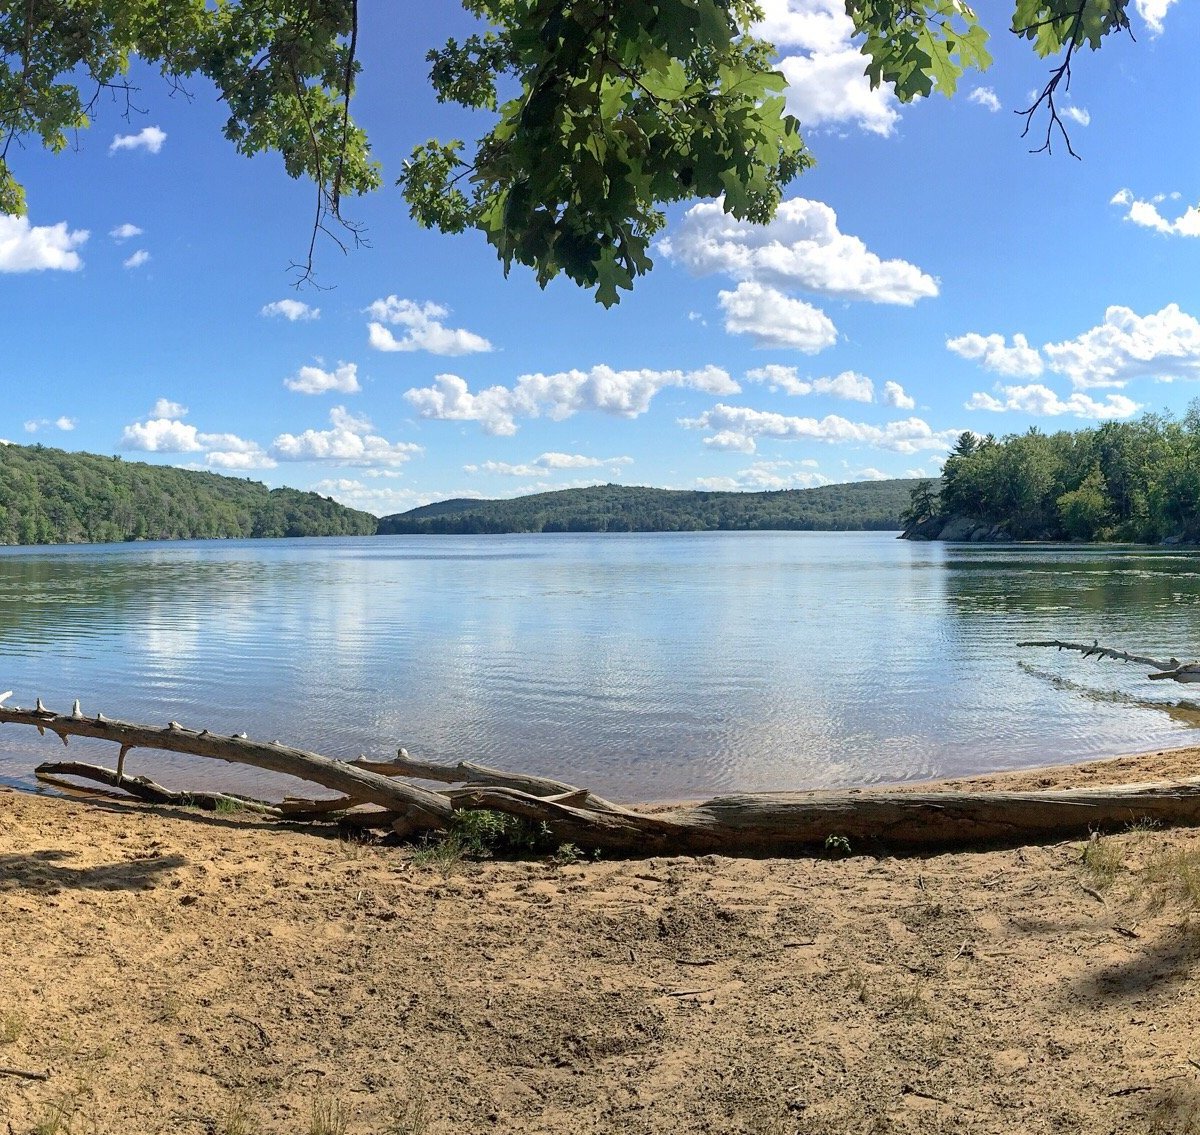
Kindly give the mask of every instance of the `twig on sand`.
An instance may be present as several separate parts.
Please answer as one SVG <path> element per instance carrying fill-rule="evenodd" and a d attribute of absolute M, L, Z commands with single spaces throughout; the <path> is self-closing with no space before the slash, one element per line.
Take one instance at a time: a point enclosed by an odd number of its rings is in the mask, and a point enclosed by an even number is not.
<path fill-rule="evenodd" d="M 0 1075 L 39 1081 L 47 1081 L 50 1074 L 41 1072 L 9 1067 L 4 1067 L 0 1066 Z"/>

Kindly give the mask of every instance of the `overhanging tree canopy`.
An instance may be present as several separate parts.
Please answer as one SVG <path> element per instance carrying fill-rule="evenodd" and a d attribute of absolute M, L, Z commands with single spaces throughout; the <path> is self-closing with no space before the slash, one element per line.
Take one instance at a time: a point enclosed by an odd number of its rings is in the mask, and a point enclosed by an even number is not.
<path fill-rule="evenodd" d="M 480 22 L 479 33 L 428 53 L 437 98 L 496 113 L 494 125 L 476 142 L 431 140 L 415 148 L 399 180 L 414 219 L 445 231 L 482 230 L 508 271 L 514 261 L 532 267 L 541 285 L 563 272 L 609 306 L 649 268 L 648 242 L 662 224 L 664 204 L 717 196 L 735 217 L 761 222 L 771 218 L 786 185 L 811 163 L 795 117 L 787 113 L 772 46 L 751 34 L 760 11 L 747 0 L 462 0 Z M 134 55 L 157 67 L 172 84 L 202 75 L 214 82 L 229 111 L 224 133 L 243 154 L 278 150 L 291 177 L 308 176 L 316 186 L 314 238 L 319 230 L 358 234 L 342 214 L 342 198 L 379 188 L 383 180 L 366 135 L 349 114 L 359 48 L 357 0 L 12 0 L 0 4 L 0 213 L 23 214 L 26 197 L 9 161 L 13 141 L 36 138 L 53 151 L 65 148 L 71 131 L 88 125 L 103 93 L 131 91 L 125 78 Z M 950 96 L 965 69 L 988 67 L 987 32 L 962 0 L 845 0 L 860 35 L 871 84 L 890 83 L 903 102 L 938 90 Z M 1061 56 L 1039 97 L 1026 112 L 1026 131 L 1039 111 L 1046 115 L 1045 149 L 1057 130 L 1068 143 L 1054 100 L 1069 79 L 1073 52 L 1129 27 L 1126 0 L 1017 0 L 1010 28 L 1041 56 Z"/>

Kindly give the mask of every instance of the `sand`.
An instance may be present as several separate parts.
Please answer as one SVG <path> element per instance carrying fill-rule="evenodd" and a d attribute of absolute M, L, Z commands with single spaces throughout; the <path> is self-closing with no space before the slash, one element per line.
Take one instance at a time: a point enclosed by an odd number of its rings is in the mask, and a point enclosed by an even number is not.
<path fill-rule="evenodd" d="M 361 1135 L 460 1133 L 686 1133 L 1200 1132 L 1200 986 L 1192 978 L 1200 947 L 1188 900 L 1149 880 L 1168 851 L 1200 852 L 1200 832 L 1135 830 L 1098 841 L 924 857 L 764 860 L 713 857 L 612 862 L 423 862 L 411 851 L 262 826 L 253 819 L 0 792 L 0 1133 Z M 1195 774 L 1200 750 L 1188 750 L 957 783 L 957 787 L 1059 787 Z"/>

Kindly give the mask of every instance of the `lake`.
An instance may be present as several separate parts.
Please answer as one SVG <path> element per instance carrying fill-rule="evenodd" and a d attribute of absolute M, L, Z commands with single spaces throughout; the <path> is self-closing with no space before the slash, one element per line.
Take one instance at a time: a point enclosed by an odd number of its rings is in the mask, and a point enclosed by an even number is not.
<path fill-rule="evenodd" d="M 662 800 L 728 791 L 865 785 L 1036 765 L 1191 743 L 1200 717 L 1184 686 L 1146 681 L 1144 668 L 1015 646 L 1026 637 L 1100 641 L 1155 656 L 1200 657 L 1200 557 L 1171 549 L 951 545 L 902 542 L 889 533 L 681 533 L 369 538 L 132 544 L 0 550 L 0 688 L 16 691 L 11 703 L 67 710 L 78 696 L 86 713 L 276 739 L 338 757 L 388 756 L 401 744 L 425 760 L 466 759 L 553 776 L 622 800 Z M 251 769 L 135 751 L 126 766 L 175 787 L 221 787 L 274 795 L 280 785 Z M 9 725 L 0 730 L 0 781 L 31 788 L 36 763 L 68 755 L 114 764 L 115 747 L 73 740 L 67 755 L 56 738 Z"/>

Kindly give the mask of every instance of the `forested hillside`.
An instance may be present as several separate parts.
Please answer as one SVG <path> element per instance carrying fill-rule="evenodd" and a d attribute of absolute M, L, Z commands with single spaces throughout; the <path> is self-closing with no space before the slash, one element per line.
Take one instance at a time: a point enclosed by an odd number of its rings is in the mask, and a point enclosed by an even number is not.
<path fill-rule="evenodd" d="M 1109 422 L 1097 428 L 1048 435 L 1035 430 L 998 439 L 963 433 L 945 464 L 940 495 L 919 489 L 906 513 L 906 527 L 920 537 L 937 538 L 946 526 L 966 518 L 1001 527 L 1003 537 L 1026 540 L 1119 541 L 1153 543 L 1169 540 L 1200 544 L 1200 402 L 1193 404 L 1182 421 L 1152 413 L 1131 422 Z"/>
<path fill-rule="evenodd" d="M 425 506 L 379 520 L 380 534 L 458 534 L 535 532 L 599 532 L 792 529 L 801 530 L 899 530 L 900 516 L 917 481 L 900 479 L 768 492 L 708 492 L 608 485 L 558 491 L 505 500 L 478 501 L 458 499 Z"/>
<path fill-rule="evenodd" d="M 228 538 L 374 534 L 376 517 L 350 509 L 318 495 L 285 488 L 268 490 L 263 484 L 233 477 L 130 462 L 121 459 L 33 446 L 0 445 L 0 544 L 84 543 L 152 539 Z"/>

